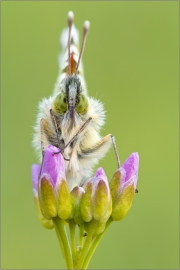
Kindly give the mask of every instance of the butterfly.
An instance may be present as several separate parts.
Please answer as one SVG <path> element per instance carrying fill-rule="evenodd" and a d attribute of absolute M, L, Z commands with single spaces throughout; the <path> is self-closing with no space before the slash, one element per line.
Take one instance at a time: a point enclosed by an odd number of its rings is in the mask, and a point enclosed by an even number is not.
<path fill-rule="evenodd" d="M 59 148 L 64 157 L 65 161 L 66 179 L 71 190 L 74 186 L 81 185 L 91 176 L 93 166 L 102 158 L 103 158 L 113 143 L 119 168 L 120 163 L 115 143 L 114 136 L 110 134 L 102 138 L 99 131 L 105 122 L 105 113 L 103 104 L 100 101 L 88 96 L 86 85 L 83 72 L 82 57 L 85 45 L 87 35 L 90 25 L 89 21 L 84 21 L 82 43 L 80 53 L 78 49 L 79 43 L 79 33 L 73 23 L 74 15 L 71 10 L 68 14 L 68 28 L 64 29 L 61 35 L 60 40 L 62 51 L 59 57 L 59 66 L 60 72 L 56 82 L 53 94 L 48 98 L 43 98 L 38 107 L 38 111 L 36 123 L 34 129 L 33 145 L 38 152 L 42 153 L 49 144 L 53 145 Z"/>

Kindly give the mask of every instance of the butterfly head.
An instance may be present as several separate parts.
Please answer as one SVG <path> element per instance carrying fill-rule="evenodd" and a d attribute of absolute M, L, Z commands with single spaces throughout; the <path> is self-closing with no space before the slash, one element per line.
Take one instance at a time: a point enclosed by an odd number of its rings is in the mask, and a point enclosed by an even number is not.
<path fill-rule="evenodd" d="M 65 78 L 62 91 L 56 96 L 54 103 L 54 107 L 56 111 L 63 115 L 68 112 L 69 112 L 70 118 L 74 118 L 75 113 L 80 114 L 85 114 L 88 108 L 88 100 L 87 96 L 83 93 L 82 88 L 82 86 L 80 80 L 77 76 L 73 75 L 72 75 Z"/>

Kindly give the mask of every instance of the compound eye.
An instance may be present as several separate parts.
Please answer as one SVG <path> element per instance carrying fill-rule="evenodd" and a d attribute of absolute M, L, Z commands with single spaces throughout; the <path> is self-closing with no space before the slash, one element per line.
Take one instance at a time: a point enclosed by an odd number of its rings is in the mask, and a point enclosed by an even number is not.
<path fill-rule="evenodd" d="M 61 114 L 65 114 L 67 110 L 66 95 L 66 93 L 61 93 L 57 95 L 54 102 L 54 107 L 57 112 Z"/>
<path fill-rule="evenodd" d="M 76 107 L 76 110 L 78 114 L 83 114 L 87 112 L 88 108 L 88 101 L 87 97 L 83 94 L 80 94 L 79 97 L 79 101 Z"/>

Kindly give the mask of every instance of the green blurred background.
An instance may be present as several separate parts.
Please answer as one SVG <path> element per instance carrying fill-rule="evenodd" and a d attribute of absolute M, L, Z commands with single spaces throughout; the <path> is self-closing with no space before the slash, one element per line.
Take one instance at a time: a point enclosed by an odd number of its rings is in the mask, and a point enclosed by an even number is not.
<path fill-rule="evenodd" d="M 138 151 L 140 156 L 140 166 L 138 188 L 140 193 L 135 196 L 132 208 L 124 220 L 112 224 L 102 240 L 88 268 L 151 269 L 178 269 L 178 123 L 178 23 L 179 19 L 178 8 L 179 2 L 55 2 L 1 2 L 2 22 L 2 173 L 2 269 L 53 269 L 66 268 L 60 251 L 54 230 L 48 231 L 41 226 L 37 218 L 33 197 L 30 173 L 31 164 L 37 163 L 36 156 L 31 146 L 33 127 L 36 117 L 37 104 L 44 97 L 48 97 L 52 92 L 58 72 L 57 58 L 59 50 L 59 37 L 62 30 L 66 26 L 67 12 L 72 9 L 75 14 L 75 23 L 82 35 L 82 27 L 84 20 L 90 20 L 91 26 L 83 58 L 86 79 L 90 96 L 94 96 L 105 104 L 105 108 L 107 112 L 107 122 L 102 131 L 102 136 L 111 133 L 115 135 L 122 163 L 131 152 Z M 98 164 L 104 167 L 109 179 L 116 169 L 116 162 L 112 148 L 105 158 Z"/>

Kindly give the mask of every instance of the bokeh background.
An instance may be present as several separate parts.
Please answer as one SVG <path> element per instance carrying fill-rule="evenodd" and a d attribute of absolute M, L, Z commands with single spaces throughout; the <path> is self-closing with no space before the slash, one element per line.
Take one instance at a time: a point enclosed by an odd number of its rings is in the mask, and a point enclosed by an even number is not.
<path fill-rule="evenodd" d="M 31 144 L 34 123 L 36 118 L 37 104 L 43 97 L 47 97 L 52 93 L 58 72 L 57 58 L 59 50 L 59 37 L 62 30 L 66 26 L 67 12 L 72 9 L 75 14 L 75 23 L 82 35 L 82 27 L 84 20 L 90 20 L 91 25 L 83 58 L 86 79 L 90 96 L 94 96 L 105 104 L 105 108 L 107 112 L 107 122 L 102 131 L 102 136 L 111 133 L 115 135 L 122 163 L 133 151 L 138 151 L 140 156 L 140 166 L 138 188 L 140 193 L 135 196 L 132 208 L 125 219 L 120 222 L 113 223 L 108 230 L 95 253 L 88 268 L 115 269 L 178 269 L 178 142 L 178 23 L 179 19 L 178 2 L 69 2 L 1 2 L 2 23 L 1 27 L 2 47 L 2 183 L 2 202 L 1 206 L 2 216 L 1 232 L 2 250 L 1 269 L 57 269 L 66 268 L 60 251 L 54 230 L 49 231 L 41 227 L 37 217 L 33 197 L 30 172 L 31 165 L 38 162 Z M 112 149 L 98 165 L 103 167 L 110 178 L 116 169 L 116 161 Z"/>

